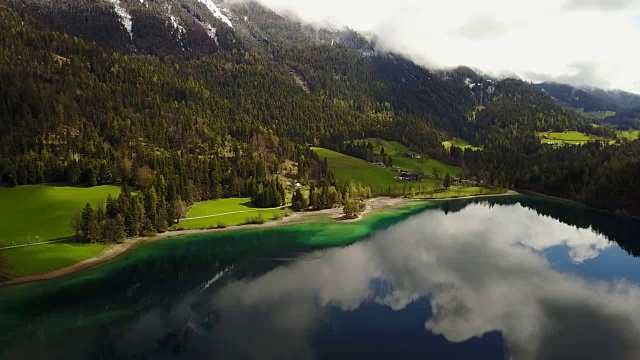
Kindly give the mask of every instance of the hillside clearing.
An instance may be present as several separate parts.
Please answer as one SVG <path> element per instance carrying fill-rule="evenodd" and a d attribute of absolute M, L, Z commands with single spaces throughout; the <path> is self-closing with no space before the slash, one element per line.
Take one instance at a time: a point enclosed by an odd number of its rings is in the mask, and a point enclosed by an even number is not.
<path fill-rule="evenodd" d="M 313 148 L 320 158 L 326 158 L 330 169 L 339 180 L 346 181 L 352 181 L 371 188 L 373 195 L 400 195 L 407 194 L 413 189 L 416 191 L 432 191 L 442 186 L 442 180 L 433 178 L 432 171 L 437 169 L 439 175 L 443 176 L 448 172 L 452 175 L 456 175 L 462 172 L 462 169 L 450 166 L 435 160 L 427 160 L 422 163 L 420 159 L 412 159 L 401 157 L 393 156 L 394 167 L 397 166 L 405 170 L 412 171 L 418 168 L 424 169 L 425 173 L 429 178 L 419 182 L 409 182 L 396 179 L 397 173 L 384 168 L 379 167 L 360 159 L 322 148 Z"/>
<path fill-rule="evenodd" d="M 570 144 L 581 145 L 586 143 L 603 139 L 585 134 L 580 132 L 574 131 L 567 131 L 565 132 L 540 132 L 536 135 L 540 138 L 542 143 L 547 144 L 559 144 L 557 145 Z"/>
<path fill-rule="evenodd" d="M 463 171 L 462 168 L 450 165 L 434 159 L 428 159 L 423 156 L 419 159 L 407 157 L 403 156 L 411 150 L 399 142 L 386 140 L 377 138 L 368 138 L 363 140 L 365 141 L 371 143 L 375 152 L 380 153 L 381 149 L 384 147 L 386 155 L 391 156 L 392 160 L 393 166 L 405 171 L 414 171 L 418 169 L 424 172 L 426 175 L 431 176 L 436 173 L 443 177 L 447 173 L 453 176 L 457 176 L 461 175 Z"/>
<path fill-rule="evenodd" d="M 454 137 L 452 140 L 447 141 L 443 142 L 443 146 L 444 145 L 446 150 L 450 150 L 451 147 L 454 146 L 458 147 L 462 149 L 481 150 L 483 150 L 481 148 L 474 146 L 470 144 L 466 141 L 462 139 Z"/>

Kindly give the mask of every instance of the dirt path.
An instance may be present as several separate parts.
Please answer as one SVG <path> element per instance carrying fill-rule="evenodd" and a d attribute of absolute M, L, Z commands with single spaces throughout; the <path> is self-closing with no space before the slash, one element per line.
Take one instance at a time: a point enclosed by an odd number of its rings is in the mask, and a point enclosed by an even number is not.
<path fill-rule="evenodd" d="M 33 246 L 48 244 L 63 242 L 67 242 L 71 240 L 70 238 L 64 238 L 66 239 L 61 239 L 42 242 L 33 243 L 16 245 L 3 247 L 0 247 L 0 250 L 6 250 L 19 248 Z"/>
<path fill-rule="evenodd" d="M 188 218 L 183 218 L 179 220 L 181 221 L 192 220 L 208 218 L 221 216 L 242 213 L 256 212 L 265 211 L 283 209 L 288 207 L 292 204 L 288 204 L 280 207 L 268 208 L 258 208 L 254 209 L 237 211 L 210 215 L 196 217 Z"/>
<path fill-rule="evenodd" d="M 262 224 L 243 225 L 221 229 L 191 230 L 186 230 L 166 232 L 150 238 L 131 238 L 105 251 L 96 257 L 88 259 L 71 266 L 43 274 L 32 275 L 15 278 L 0 284 L 0 287 L 15 285 L 57 278 L 79 272 L 109 261 L 129 251 L 139 245 L 166 239 L 191 235 L 245 230 L 250 229 L 262 229 L 286 226 L 305 222 L 314 218 L 324 217 L 343 222 L 355 222 L 361 220 L 373 212 L 398 207 L 408 203 L 419 201 L 443 201 L 452 199 L 417 199 L 378 197 L 366 201 L 367 207 L 358 219 L 344 220 L 342 208 L 336 208 L 310 212 L 299 212 L 277 221 L 273 221 Z M 458 199 L 489 197 L 519 195 L 514 190 L 506 193 L 458 198 L 453 199 Z"/>

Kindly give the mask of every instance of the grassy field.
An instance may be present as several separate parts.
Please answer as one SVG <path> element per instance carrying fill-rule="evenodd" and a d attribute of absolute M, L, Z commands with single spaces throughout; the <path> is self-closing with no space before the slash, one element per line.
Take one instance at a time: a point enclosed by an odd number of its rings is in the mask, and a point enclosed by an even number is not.
<path fill-rule="evenodd" d="M 463 149 L 480 150 L 481 150 L 481 148 L 473 146 L 466 141 L 462 139 L 458 138 L 453 138 L 452 140 L 443 142 L 444 147 L 445 146 L 446 150 L 448 150 L 453 146 L 455 146 Z"/>
<path fill-rule="evenodd" d="M 5 246 L 41 242 L 68 237 L 74 235 L 70 226 L 71 218 L 75 212 L 81 211 L 87 202 L 95 205 L 105 202 L 106 198 L 109 193 L 116 197 L 120 192 L 120 188 L 116 186 L 102 186 L 89 188 L 48 186 L 44 185 L 34 185 L 12 188 L 0 188 L 0 242 Z"/>
<path fill-rule="evenodd" d="M 326 158 L 330 169 L 338 179 L 345 181 L 351 180 L 366 186 L 370 186 L 373 191 L 382 187 L 402 185 L 403 182 L 394 178 L 397 174 L 371 164 L 366 161 L 342 154 L 323 148 L 313 148 L 320 158 Z"/>
<path fill-rule="evenodd" d="M 640 136 L 640 130 L 618 130 L 616 131 L 618 138 L 625 139 L 630 141 L 637 140 Z"/>
<path fill-rule="evenodd" d="M 267 210 L 260 209 L 252 206 L 249 198 L 228 198 L 201 202 L 194 204 L 187 215 L 187 218 L 191 218 L 221 214 L 223 215 L 191 220 L 181 220 L 180 225 L 186 229 L 196 229 L 216 227 L 218 222 L 222 222 L 227 226 L 234 226 L 243 224 L 248 217 L 256 217 L 261 214 L 266 221 L 271 220 L 275 214 L 281 214 L 285 211 L 283 209 Z M 239 212 L 241 213 L 227 214 L 232 212 Z"/>
<path fill-rule="evenodd" d="M 449 165 L 437 160 L 424 158 L 418 159 L 404 157 L 405 153 L 409 152 L 408 148 L 400 143 L 395 141 L 391 141 L 375 138 L 367 138 L 366 141 L 372 143 L 376 153 L 379 153 L 382 147 L 386 148 L 384 153 L 392 157 L 393 166 L 398 167 L 406 171 L 414 171 L 418 168 L 428 175 L 433 175 L 435 169 L 443 178 L 446 173 L 456 177 L 462 173 L 462 169 L 458 167 Z"/>
<path fill-rule="evenodd" d="M 353 181 L 370 187 L 374 195 L 387 194 L 390 187 L 395 192 L 401 193 L 404 190 L 408 191 L 410 187 L 415 189 L 419 187 L 436 189 L 435 188 L 442 186 L 442 181 L 431 178 L 418 183 L 408 182 L 395 179 L 398 174 L 371 164 L 363 160 L 322 148 L 312 148 L 321 158 L 327 158 L 328 164 L 330 169 L 338 179 L 345 181 Z M 435 166 L 440 167 L 442 177 L 448 170 L 452 175 L 462 172 L 460 168 L 452 167 L 437 161 L 430 160 L 420 163 L 420 159 L 412 159 L 393 156 L 394 166 L 398 166 L 407 170 L 412 170 L 421 165 L 427 175 L 431 175 L 431 171 Z"/>
<path fill-rule="evenodd" d="M 611 116 L 615 116 L 617 112 L 611 111 L 601 111 L 585 112 L 584 109 L 580 108 L 581 109 L 575 109 L 576 111 L 588 119 L 589 119 L 597 121 L 602 121 Z"/>
<path fill-rule="evenodd" d="M 478 187 L 471 187 L 453 186 L 446 191 L 438 192 L 431 194 L 422 194 L 413 197 L 419 199 L 440 199 L 462 197 L 483 195 L 498 194 L 505 193 L 506 189 L 497 188 L 493 190 L 488 188 Z"/>
<path fill-rule="evenodd" d="M 365 138 L 364 141 L 372 143 L 375 152 L 379 153 L 384 146 L 386 155 L 398 155 L 400 156 L 405 153 L 410 151 L 409 148 L 400 143 L 396 141 L 390 141 L 378 138 Z"/>
<path fill-rule="evenodd" d="M 600 140 L 600 138 L 588 135 L 575 131 L 569 131 L 565 132 L 539 132 L 537 136 L 541 138 L 542 143 L 550 144 L 553 143 L 561 145 L 566 144 L 578 144 L 578 145 L 593 141 Z"/>
<path fill-rule="evenodd" d="M 45 273 L 69 266 L 96 256 L 106 249 L 109 245 L 93 244 L 57 243 L 55 244 L 47 244 L 20 248 L 7 250 L 2 250 L 2 254 L 5 256 L 9 263 L 9 267 L 15 276 L 21 276 Z"/>

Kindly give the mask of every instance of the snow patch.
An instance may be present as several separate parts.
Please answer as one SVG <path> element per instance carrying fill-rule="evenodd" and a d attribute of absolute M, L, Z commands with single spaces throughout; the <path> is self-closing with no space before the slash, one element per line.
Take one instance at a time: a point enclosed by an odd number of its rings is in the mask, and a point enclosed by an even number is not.
<path fill-rule="evenodd" d="M 216 45 L 220 46 L 217 36 L 217 29 L 210 25 L 211 24 L 199 22 L 201 24 L 200 25 L 204 27 L 206 31 L 208 36 L 215 41 Z"/>
<path fill-rule="evenodd" d="M 178 18 L 175 17 L 171 12 L 172 9 L 170 5 L 167 4 L 165 7 L 169 16 L 171 24 L 175 30 L 177 30 L 179 36 L 185 33 L 186 33 L 186 31 L 184 27 L 179 24 Z"/>
<path fill-rule="evenodd" d="M 247 22 L 248 22 L 248 17 L 246 16 L 244 16 L 244 21 Z"/>
<path fill-rule="evenodd" d="M 113 4 L 115 8 L 116 13 L 120 16 L 120 21 L 123 25 L 129 34 L 129 35 L 132 40 L 132 23 L 131 16 L 120 4 L 120 0 L 106 0 Z"/>
<path fill-rule="evenodd" d="M 233 26 L 229 18 L 223 14 L 222 13 L 218 7 L 214 4 L 212 0 L 198 0 L 202 3 L 209 9 L 214 16 L 215 17 L 219 19 L 225 23 L 230 27 L 234 27 Z"/>
<path fill-rule="evenodd" d="M 182 34 L 186 32 L 185 28 L 179 24 L 179 23 L 176 17 L 172 15 L 170 15 L 171 24 L 173 25 L 174 29 L 178 30 L 179 33 Z"/>

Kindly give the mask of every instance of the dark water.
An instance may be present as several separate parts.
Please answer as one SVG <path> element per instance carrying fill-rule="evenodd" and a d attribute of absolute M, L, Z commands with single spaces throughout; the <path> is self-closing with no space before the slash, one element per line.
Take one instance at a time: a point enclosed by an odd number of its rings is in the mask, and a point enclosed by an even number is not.
<path fill-rule="evenodd" d="M 538 198 L 522 197 L 480 201 L 454 201 L 431 206 L 421 205 L 351 224 L 315 223 L 291 227 L 190 237 L 165 241 L 142 247 L 111 263 L 62 279 L 0 290 L 0 359 L 329 359 L 366 358 L 437 359 L 640 359 L 640 260 L 633 257 L 640 241 L 640 222 Z"/>

